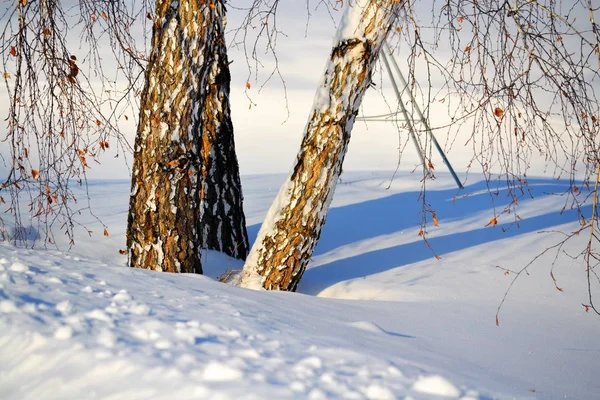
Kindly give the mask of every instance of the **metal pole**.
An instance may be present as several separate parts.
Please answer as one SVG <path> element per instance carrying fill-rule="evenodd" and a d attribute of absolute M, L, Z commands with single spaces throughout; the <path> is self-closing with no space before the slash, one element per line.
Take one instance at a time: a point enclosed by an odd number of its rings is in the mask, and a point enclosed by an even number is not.
<path fill-rule="evenodd" d="M 458 177 L 438 142 L 432 132 L 428 122 L 422 113 L 410 91 L 409 92 L 410 98 L 413 106 L 417 113 L 421 121 L 425 126 L 427 132 L 431 138 L 437 150 L 446 164 L 453 178 L 460 189 L 464 188 Z M 407 84 L 393 56 L 391 57 L 393 65 L 403 87 L 407 87 Z M 390 49 L 386 42 L 384 44 L 383 59 L 389 74 L 391 75 L 389 64 L 387 60 L 386 53 L 392 54 Z M 402 102 L 394 79 L 392 78 L 392 83 L 397 93 L 400 103 Z M 423 161 L 423 157 L 421 153 L 421 158 Z M 403 104 L 402 109 L 404 110 Z"/>
<path fill-rule="evenodd" d="M 386 53 L 387 50 L 381 52 L 382 59 L 387 70 L 394 90 L 396 94 L 398 101 L 400 107 L 404 117 L 404 120 L 408 127 L 411 137 L 419 155 L 421 161 L 423 165 L 425 175 L 427 175 L 429 171 L 428 166 L 424 158 L 423 151 L 418 141 L 414 132 L 414 127 L 412 121 L 407 112 L 404 106 L 402 99 L 401 94 L 394 78 L 393 73 L 390 67 L 388 59 Z"/>

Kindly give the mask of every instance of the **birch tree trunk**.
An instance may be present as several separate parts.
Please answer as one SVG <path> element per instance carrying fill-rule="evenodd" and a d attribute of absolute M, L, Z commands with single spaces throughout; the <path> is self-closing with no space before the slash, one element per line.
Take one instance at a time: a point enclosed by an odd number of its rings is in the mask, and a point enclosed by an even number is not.
<path fill-rule="evenodd" d="M 299 153 L 290 177 L 285 182 L 267 214 L 242 272 L 240 285 L 245 287 L 295 291 L 319 238 L 342 167 L 353 124 L 364 94 L 370 83 L 372 70 L 382 45 L 400 9 L 400 2 L 392 0 L 357 0 L 347 7 L 338 30 L 327 66 L 316 95 Z"/>
<path fill-rule="evenodd" d="M 224 34 L 223 14 L 219 14 L 217 32 L 206 57 L 207 61 L 208 83 L 203 104 L 202 115 L 201 172 L 202 182 L 200 197 L 202 213 L 199 224 L 203 248 L 218 250 L 236 258 L 245 260 L 249 250 L 245 216 L 243 210 L 243 198 L 230 111 L 230 73 Z M 224 7 L 220 2 L 216 12 L 224 11 Z"/>
<path fill-rule="evenodd" d="M 201 273 L 201 246 L 218 249 L 239 257 L 244 257 L 248 247 L 237 160 L 235 154 L 229 106 L 229 74 L 224 35 L 224 6 L 222 0 L 216 0 L 209 4 L 192 0 L 157 0 L 151 52 L 146 72 L 146 84 L 142 94 L 139 123 L 135 146 L 127 241 L 131 266 L 163 271 Z"/>

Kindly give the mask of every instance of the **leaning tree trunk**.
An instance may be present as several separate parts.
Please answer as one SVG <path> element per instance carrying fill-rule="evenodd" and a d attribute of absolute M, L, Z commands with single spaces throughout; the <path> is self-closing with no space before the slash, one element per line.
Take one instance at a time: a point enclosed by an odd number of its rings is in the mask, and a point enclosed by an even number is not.
<path fill-rule="evenodd" d="M 316 245 L 341 171 L 353 124 L 364 94 L 371 81 L 371 73 L 383 42 L 398 14 L 401 3 L 393 0 L 357 0 L 348 6 L 339 27 L 325 72 L 316 94 L 313 107 L 297 159 L 291 175 L 281 188 L 265 219 L 242 272 L 240 285 L 246 287 L 294 291 L 297 286 Z"/>
<path fill-rule="evenodd" d="M 224 35 L 224 6 L 222 0 L 213 1 L 210 5 L 192 0 L 157 0 L 151 52 L 146 73 L 146 84 L 142 94 L 139 125 L 136 138 L 127 237 L 131 266 L 173 272 L 202 272 L 200 255 L 203 244 L 229 253 L 244 258 L 247 245 L 245 222 L 242 209 L 242 198 L 229 109 L 229 76 Z"/>

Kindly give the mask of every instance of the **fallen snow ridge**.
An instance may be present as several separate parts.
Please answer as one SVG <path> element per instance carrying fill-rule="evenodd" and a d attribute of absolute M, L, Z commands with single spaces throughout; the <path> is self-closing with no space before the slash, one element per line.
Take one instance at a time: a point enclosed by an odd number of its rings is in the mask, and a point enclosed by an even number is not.
<path fill-rule="evenodd" d="M 58 252 L 25 250 L 1 244 L 0 251 L 7 256 L 0 259 L 0 280 L 2 284 L 0 354 L 0 397 L 4 399 L 31 399 L 50 398 L 71 399 L 94 398 L 128 399 L 267 398 L 347 398 L 391 399 L 410 394 L 428 393 L 457 399 L 464 393 L 442 377 L 421 378 L 427 371 L 412 363 L 393 361 L 363 351 L 361 343 L 372 341 L 386 342 L 393 338 L 368 322 L 346 322 L 345 312 L 326 300 L 280 293 L 257 292 L 226 286 L 201 276 L 178 276 L 105 265 L 89 259 L 76 259 Z M 285 309 L 298 301 L 303 305 L 291 314 Z"/>
<path fill-rule="evenodd" d="M 578 225 L 576 212 L 561 213 L 562 198 L 542 194 L 565 191 L 559 182 L 538 180 L 535 198 L 519 201 L 520 226 L 484 227 L 494 211 L 488 196 L 457 197 L 450 178 L 440 174 L 428 197 L 439 218 L 439 227 L 430 227 L 430 241 L 443 258 L 437 261 L 418 236 L 419 182 L 408 175 L 397 180 L 402 186 L 387 189 L 389 174 L 347 173 L 339 186 L 317 250 L 296 293 L 256 292 L 219 283 L 212 279 L 228 268 L 240 268 L 239 262 L 212 251 L 202 255 L 206 276 L 161 273 L 124 268 L 125 258 L 117 253 L 123 247 L 129 182 L 96 183 L 89 188 L 98 214 L 110 227 L 111 237 L 82 239 L 71 253 L 25 249 L 0 242 L 0 400 L 54 399 L 416 399 L 595 399 L 600 391 L 597 369 L 599 354 L 600 320 L 580 306 L 585 300 L 584 270 L 567 257 L 557 259 L 553 272 L 564 292 L 557 291 L 548 273 L 553 257 L 541 258 L 515 286 L 500 314 L 500 327 L 495 327 L 495 311 L 510 280 L 498 266 L 514 269 L 529 262 L 537 251 L 555 243 L 552 234 L 538 234 L 542 230 L 573 231 Z M 245 211 L 253 239 L 283 176 L 255 176 L 245 182 Z M 466 193 L 477 193 L 486 186 L 480 182 L 466 187 Z M 575 242 L 564 250 L 574 253 L 582 244 Z"/>

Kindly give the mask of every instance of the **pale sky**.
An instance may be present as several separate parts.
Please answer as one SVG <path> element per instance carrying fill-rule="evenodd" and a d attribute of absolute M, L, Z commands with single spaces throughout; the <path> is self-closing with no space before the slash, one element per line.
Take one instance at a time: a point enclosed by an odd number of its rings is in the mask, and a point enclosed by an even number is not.
<path fill-rule="evenodd" d="M 287 173 L 294 162 L 316 89 L 332 45 L 332 40 L 341 11 L 329 13 L 323 5 L 316 7 L 317 1 L 313 1 L 308 19 L 306 3 L 302 1 L 281 1 L 278 17 L 278 27 L 283 33 L 278 36 L 277 53 L 280 69 L 287 88 L 287 110 L 285 95 L 279 77 L 273 77 L 261 90 L 261 86 L 271 71 L 273 60 L 268 54 L 259 55 L 264 67 L 250 77 L 244 54 L 240 48 L 230 47 L 229 56 L 232 79 L 231 88 L 231 102 L 237 152 L 241 175 L 264 173 Z M 399 148 L 403 148 L 402 169 L 411 171 L 419 162 L 419 158 L 405 130 L 399 132 L 392 123 L 372 122 L 366 123 L 356 121 L 343 170 L 393 170 L 397 167 Z M 382 86 L 385 100 L 377 90 L 369 89 L 363 103 L 363 115 L 374 115 L 387 113 L 396 107 L 396 99 L 387 79 L 378 66 L 378 74 L 373 78 L 378 89 Z M 436 135 L 442 146 L 446 148 L 449 160 L 462 179 L 472 154 L 472 148 L 464 145 L 471 131 L 466 127 L 449 149 L 445 130 L 436 131 Z M 101 158 L 103 166 L 93 165 L 88 176 L 92 178 L 115 178 L 128 179 L 130 174 L 121 157 L 117 160 L 108 155 Z M 449 119 L 443 105 L 433 104 L 431 111 L 431 126 L 442 125 Z M 239 26 L 244 12 L 236 10 L 230 6 L 228 16 L 228 31 Z M 534 163 L 530 175 L 544 174 L 544 162 L 539 160 Z M 446 171 L 438 154 L 433 154 L 433 160 L 437 171 Z M 6 89 L 3 85 L 0 89 L 0 103 L 8 105 Z M 133 144 L 134 126 L 129 123 L 127 135 Z M 245 93 L 247 80 L 252 86 L 248 92 L 254 105 L 250 108 L 250 102 Z M 406 66 L 404 58 L 398 56 L 397 60 L 403 70 Z M 227 36 L 228 45 L 232 45 L 232 31 Z M 419 179 L 420 172 L 415 172 L 415 179 Z M 0 134 L 5 131 L 5 126 L 1 126 Z M 132 155 L 127 154 L 130 166 Z M 439 55 L 443 58 L 443 48 Z M 133 121 L 138 116 L 130 116 Z"/>

